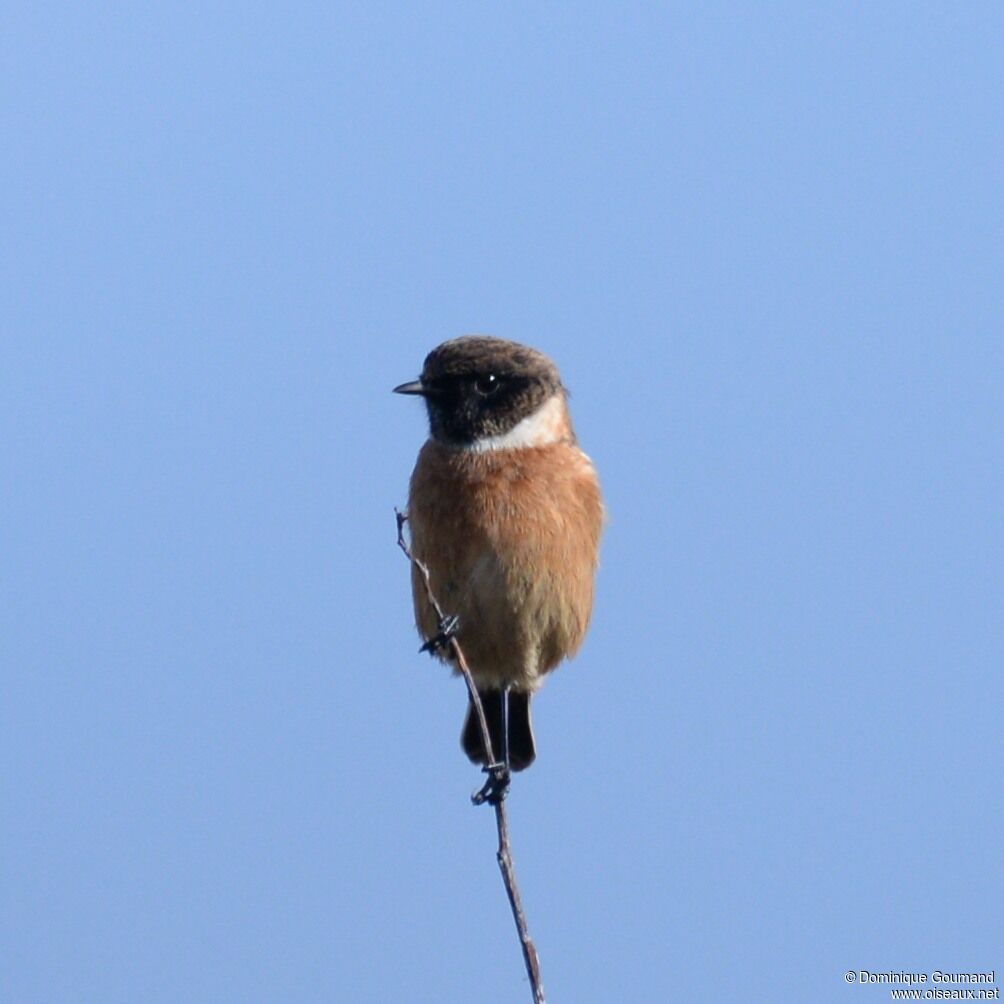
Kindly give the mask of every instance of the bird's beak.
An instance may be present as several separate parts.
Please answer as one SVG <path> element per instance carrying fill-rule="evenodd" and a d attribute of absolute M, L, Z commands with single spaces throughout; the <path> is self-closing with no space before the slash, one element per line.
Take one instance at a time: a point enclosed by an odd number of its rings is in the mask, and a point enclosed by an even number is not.
<path fill-rule="evenodd" d="M 412 395 L 423 395 L 427 392 L 421 380 L 410 381 L 393 388 L 393 393 Z"/>

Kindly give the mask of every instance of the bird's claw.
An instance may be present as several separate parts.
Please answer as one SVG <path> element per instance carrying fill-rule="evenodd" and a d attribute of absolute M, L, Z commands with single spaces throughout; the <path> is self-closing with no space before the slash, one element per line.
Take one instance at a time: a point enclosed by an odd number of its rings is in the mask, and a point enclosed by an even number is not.
<path fill-rule="evenodd" d="M 500 804 L 505 798 L 509 791 L 511 780 L 511 774 L 509 769 L 504 763 L 494 763 L 482 769 L 488 774 L 488 778 L 483 786 L 471 796 L 474 805 L 480 805 L 486 802 L 494 806 Z"/>
<path fill-rule="evenodd" d="M 459 617 L 451 615 L 442 618 L 439 623 L 437 634 L 428 640 L 421 646 L 419 651 L 434 655 L 447 645 L 456 634 L 459 628 Z"/>

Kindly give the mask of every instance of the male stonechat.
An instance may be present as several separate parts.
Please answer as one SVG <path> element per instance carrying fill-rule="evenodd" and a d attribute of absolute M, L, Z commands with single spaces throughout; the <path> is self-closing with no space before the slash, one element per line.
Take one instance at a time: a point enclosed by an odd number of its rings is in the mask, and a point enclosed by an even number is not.
<path fill-rule="evenodd" d="M 429 570 L 431 589 L 445 612 L 458 618 L 456 634 L 482 700 L 494 753 L 506 767 L 519 771 L 537 757 L 529 704 L 546 674 L 577 651 L 585 635 L 593 603 L 594 580 L 604 510 L 595 468 L 578 444 L 567 407 L 568 396 L 553 362 L 538 350 L 513 342 L 486 336 L 466 336 L 442 343 L 426 357 L 420 379 L 394 388 L 396 393 L 422 395 L 427 408 L 431 435 L 420 451 L 410 483 L 408 511 L 412 554 Z M 427 643 L 439 636 L 442 627 L 428 599 L 420 572 L 412 566 L 412 591 L 418 631 Z M 472 762 L 489 765 L 476 715 L 469 706 L 461 737 L 462 747 Z M 445 661 L 451 662 L 448 645 L 432 649 Z"/>

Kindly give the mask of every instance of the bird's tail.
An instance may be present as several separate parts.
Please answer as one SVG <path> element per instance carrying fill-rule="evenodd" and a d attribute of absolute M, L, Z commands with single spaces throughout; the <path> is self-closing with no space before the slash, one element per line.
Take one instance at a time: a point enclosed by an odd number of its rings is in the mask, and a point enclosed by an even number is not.
<path fill-rule="evenodd" d="M 507 747 L 510 770 L 520 771 L 530 766 L 536 757 L 536 752 L 530 712 L 530 693 L 515 691 L 508 691 L 508 716 L 504 715 L 503 705 L 506 695 L 504 691 L 493 689 L 478 690 L 486 717 L 493 752 L 499 760 L 503 759 Z M 488 761 L 477 716 L 474 711 L 473 705 L 469 702 L 461 739 L 463 749 L 472 762 L 487 765 Z M 508 721 L 507 734 L 502 733 L 506 716 Z"/>

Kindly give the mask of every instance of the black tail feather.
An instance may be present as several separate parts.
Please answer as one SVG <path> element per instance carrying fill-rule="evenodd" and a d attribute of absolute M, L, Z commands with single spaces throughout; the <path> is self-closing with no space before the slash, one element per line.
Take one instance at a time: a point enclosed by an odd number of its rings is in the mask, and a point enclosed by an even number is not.
<path fill-rule="evenodd" d="M 499 759 L 504 755 L 507 744 L 510 769 L 514 771 L 522 770 L 530 766 L 537 757 L 530 713 L 530 694 L 516 691 L 508 691 L 508 724 L 507 737 L 503 737 L 503 724 L 506 719 L 503 708 L 504 692 L 500 690 L 479 690 L 487 723 L 493 751 Z M 488 759 L 484 746 L 478 720 L 470 701 L 461 738 L 462 748 L 472 762 L 487 765 Z"/>

